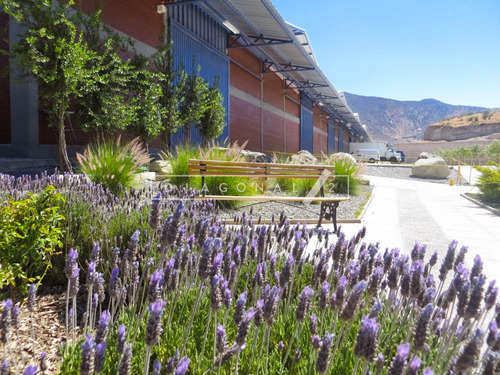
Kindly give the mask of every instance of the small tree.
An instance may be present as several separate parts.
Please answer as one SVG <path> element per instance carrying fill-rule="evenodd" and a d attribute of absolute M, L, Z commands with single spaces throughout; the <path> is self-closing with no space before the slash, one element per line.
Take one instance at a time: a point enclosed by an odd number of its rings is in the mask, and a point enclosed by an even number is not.
<path fill-rule="evenodd" d="M 170 151 L 171 147 L 171 135 L 183 125 L 181 118 L 180 110 L 179 106 L 183 99 L 184 86 L 186 82 L 186 75 L 180 66 L 175 68 L 173 44 L 168 35 L 165 41 L 160 39 L 160 46 L 158 50 L 152 57 L 152 67 L 154 71 L 161 74 L 159 82 L 161 89 L 160 105 L 163 109 L 164 113 L 162 117 L 162 121 L 163 131 L 162 138 L 165 151 Z"/>
<path fill-rule="evenodd" d="M 213 86 L 208 90 L 205 105 L 205 111 L 197 125 L 200 134 L 203 138 L 204 145 L 208 144 L 209 141 L 221 135 L 226 124 L 225 121 L 225 115 L 226 115 L 223 103 L 223 98 L 218 86 L 218 77 L 215 81 Z"/>
<path fill-rule="evenodd" d="M 184 125 L 185 141 L 186 146 L 190 145 L 190 132 L 192 124 L 196 126 L 205 112 L 207 100 L 206 99 L 208 91 L 208 87 L 206 83 L 199 74 L 200 70 L 199 65 L 196 71 L 194 68 L 194 58 L 193 60 L 193 68 L 191 74 L 186 78 L 186 82 L 184 86 L 183 95 L 184 99 L 180 105 L 180 113 Z"/>
<path fill-rule="evenodd" d="M 34 80 L 39 84 L 39 101 L 48 110 L 50 125 L 56 127 L 58 131 L 59 158 L 61 171 L 72 170 L 66 147 L 65 126 L 64 122 L 70 103 L 81 96 L 90 89 L 93 79 L 97 74 L 87 62 L 96 56 L 88 47 L 82 38 L 82 34 L 77 31 L 67 11 L 74 1 L 62 2 L 54 2 L 43 0 L 1 0 L 0 4 L 5 12 L 13 16 L 18 23 L 25 27 L 26 31 L 22 33 L 20 41 L 12 46 L 13 56 L 21 70 L 21 79 Z"/>

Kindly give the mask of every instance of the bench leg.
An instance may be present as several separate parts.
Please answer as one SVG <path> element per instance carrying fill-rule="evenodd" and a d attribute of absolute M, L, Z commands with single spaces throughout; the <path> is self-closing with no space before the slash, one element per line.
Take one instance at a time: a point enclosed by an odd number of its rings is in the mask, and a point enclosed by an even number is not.
<path fill-rule="evenodd" d="M 321 202 L 321 205 L 319 218 L 317 226 L 318 227 L 322 226 L 321 225 L 323 217 L 327 220 L 333 219 L 332 220 L 334 228 L 334 233 L 338 232 L 337 231 L 337 220 L 336 216 L 337 212 L 337 208 L 339 204 L 339 202 Z"/>

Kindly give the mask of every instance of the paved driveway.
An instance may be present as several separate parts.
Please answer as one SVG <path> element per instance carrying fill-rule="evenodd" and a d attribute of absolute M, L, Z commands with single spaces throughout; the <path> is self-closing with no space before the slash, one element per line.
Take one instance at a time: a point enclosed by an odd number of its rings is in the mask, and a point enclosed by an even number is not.
<path fill-rule="evenodd" d="M 452 186 L 436 183 L 379 177 L 367 176 L 374 188 L 373 197 L 366 210 L 362 222 L 367 228 L 366 242 L 380 242 L 382 249 L 398 247 L 405 253 L 409 253 L 416 241 L 427 244 L 428 255 L 437 250 L 441 261 L 451 240 L 458 240 L 459 246 L 464 245 L 470 247 L 465 262 L 470 266 L 475 255 L 479 253 L 485 264 L 483 269 L 489 279 L 500 279 L 500 217 L 472 203 L 459 195 L 475 187 Z M 361 224 L 343 224 L 342 228 L 350 237 L 360 229 Z"/>

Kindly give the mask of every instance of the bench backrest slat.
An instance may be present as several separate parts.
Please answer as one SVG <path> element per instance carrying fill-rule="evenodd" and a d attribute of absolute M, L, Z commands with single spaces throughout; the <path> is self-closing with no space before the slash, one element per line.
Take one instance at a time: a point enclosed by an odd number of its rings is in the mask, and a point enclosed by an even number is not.
<path fill-rule="evenodd" d="M 322 165 L 300 164 L 269 163 L 245 162 L 222 161 L 216 160 L 209 160 L 189 159 L 189 165 L 196 166 L 196 165 L 203 166 L 221 166 L 246 167 L 269 168 L 299 169 L 300 170 L 306 169 L 315 170 L 323 169 L 328 169 L 333 171 L 335 167 L 332 165 Z"/>

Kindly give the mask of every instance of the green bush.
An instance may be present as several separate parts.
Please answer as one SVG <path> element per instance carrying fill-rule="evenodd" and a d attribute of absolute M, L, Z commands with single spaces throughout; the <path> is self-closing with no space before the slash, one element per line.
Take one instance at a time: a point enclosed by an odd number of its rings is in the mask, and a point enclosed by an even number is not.
<path fill-rule="evenodd" d="M 488 167 L 477 167 L 475 168 L 483 174 L 479 178 L 478 186 L 483 196 L 484 201 L 489 202 L 496 204 L 500 204 L 500 163 L 490 162 Z"/>
<path fill-rule="evenodd" d="M 497 140 L 492 143 L 486 148 L 485 152 L 490 158 L 497 159 L 500 161 L 500 140 Z"/>
<path fill-rule="evenodd" d="M 9 286 L 18 288 L 21 293 L 26 292 L 27 283 L 40 282 L 52 265 L 51 258 L 58 253 L 58 248 L 62 246 L 61 239 L 63 235 L 62 224 L 66 219 L 60 213 L 60 206 L 65 203 L 64 199 L 53 186 L 49 186 L 38 194 L 30 193 L 26 199 L 19 201 L 7 201 L 6 205 L 0 207 L 0 289 Z"/>
<path fill-rule="evenodd" d="M 350 158 L 341 156 L 343 154 L 334 154 L 328 159 L 328 163 L 335 166 L 335 176 L 337 176 L 333 184 L 333 191 L 337 194 L 345 194 L 354 195 L 358 194 L 361 186 L 360 175 L 360 165 L 355 161 Z"/>
<path fill-rule="evenodd" d="M 187 177 L 189 173 L 188 164 L 189 159 L 213 160 L 239 162 L 244 162 L 245 159 L 241 152 L 244 148 L 246 144 L 240 145 L 236 142 L 225 147 L 223 147 L 214 141 L 207 146 L 197 150 L 191 147 L 180 146 L 176 147 L 175 155 L 164 155 L 170 162 L 172 167 L 170 182 L 177 186 L 185 186 L 186 184 L 200 190 L 205 189 L 206 193 L 212 195 L 242 196 L 255 195 L 259 193 L 254 180 L 248 177 L 232 176 L 211 176 L 205 178 L 205 187 L 201 186 L 201 178 L 197 177 Z M 228 208 L 238 206 L 238 201 L 218 201 L 219 205 Z"/>
<path fill-rule="evenodd" d="M 102 184 L 105 188 L 109 188 L 113 193 L 117 193 L 121 187 L 125 188 L 133 185 L 135 175 L 143 170 L 144 166 L 151 160 L 138 137 L 122 145 L 120 136 L 115 140 L 99 140 L 88 146 L 83 154 L 77 154 L 77 158 L 81 172 L 85 174 L 91 181 Z"/>

